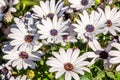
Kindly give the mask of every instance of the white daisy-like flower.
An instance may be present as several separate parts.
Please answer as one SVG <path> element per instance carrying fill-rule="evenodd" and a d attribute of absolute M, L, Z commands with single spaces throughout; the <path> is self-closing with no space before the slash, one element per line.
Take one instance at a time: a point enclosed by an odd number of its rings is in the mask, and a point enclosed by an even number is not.
<path fill-rule="evenodd" d="M 73 42 L 77 42 L 76 35 L 78 34 L 72 30 L 74 30 L 74 27 L 73 26 L 69 26 L 69 27 L 65 32 L 69 33 L 67 34 L 69 35 L 63 35 L 62 38 L 63 36 L 63 41 L 61 43 L 64 47 L 67 43 L 71 42 L 75 43 Z"/>
<path fill-rule="evenodd" d="M 47 42 L 52 43 L 59 43 L 63 40 L 62 36 L 66 35 L 69 33 L 65 32 L 68 27 L 67 25 L 68 21 L 65 21 L 64 23 L 63 18 L 59 18 L 55 15 L 53 18 L 53 20 L 49 19 L 51 18 L 43 19 L 42 20 L 42 24 L 37 24 L 38 30 L 39 28 L 38 32 L 40 35 L 40 39 L 45 40 L 43 39 L 47 39 Z"/>
<path fill-rule="evenodd" d="M 45 2 L 41 1 L 40 2 L 40 6 L 36 5 L 32 8 L 33 12 L 35 12 L 34 17 L 39 18 L 48 17 L 52 19 L 54 15 L 56 15 L 60 17 L 64 15 L 63 14 L 66 10 L 68 7 L 64 7 L 64 2 L 61 1 L 63 0 L 60 0 L 56 3 L 55 1 L 57 0 L 49 0 L 51 1 L 47 0 Z"/>
<path fill-rule="evenodd" d="M 22 68 L 27 69 L 28 67 L 28 66 L 33 69 L 35 68 L 35 65 L 33 61 L 40 61 L 41 57 L 40 59 L 39 55 L 34 54 L 36 53 L 33 51 L 31 51 L 27 49 L 22 49 L 24 50 L 15 51 L 3 52 L 7 54 L 3 56 L 3 60 L 4 59 L 10 60 L 6 63 L 13 65 L 11 66 L 13 67 L 17 66 L 15 67 L 19 70 L 21 70 Z M 38 53 L 40 52 L 36 52 L 37 53 Z"/>
<path fill-rule="evenodd" d="M 118 63 L 120 63 L 120 44 L 118 43 L 113 43 L 110 45 L 118 50 L 111 50 L 109 53 L 110 56 L 112 56 L 111 60 L 110 58 L 110 63 L 115 64 L 119 64 L 116 67 L 116 71 L 120 71 L 120 64 Z"/>
<path fill-rule="evenodd" d="M 114 35 L 118 35 L 116 33 L 117 31 L 120 32 L 120 28 L 117 26 L 120 26 L 120 11 L 117 11 L 119 10 L 115 7 L 114 6 L 111 10 L 110 6 L 106 6 L 105 9 L 105 11 L 101 10 L 103 9 L 98 8 L 98 11 L 102 14 L 101 19 L 102 22 L 100 22 L 104 24 L 103 28 L 104 30 L 104 32 L 102 33 L 107 34 L 109 31 L 112 35 L 116 36 Z"/>
<path fill-rule="evenodd" d="M 17 76 L 15 79 L 13 76 L 9 79 L 12 80 L 28 80 L 26 75 L 22 75 L 24 76 Z"/>
<path fill-rule="evenodd" d="M 3 13 L 4 14 L 9 11 L 14 12 L 16 12 L 16 10 L 13 6 L 19 3 L 19 0 L 0 0 L 0 13 Z"/>
<path fill-rule="evenodd" d="M 7 80 L 11 77 L 12 73 L 12 71 L 13 71 L 11 66 L 6 64 L 2 64 L 1 66 L 0 64 L 0 72 L 1 70 L 0 78 L 3 80 Z"/>
<path fill-rule="evenodd" d="M 90 71 L 86 66 L 90 63 L 87 61 L 85 61 L 86 57 L 87 56 L 83 55 L 79 56 L 80 52 L 80 50 L 78 49 L 72 50 L 74 49 L 67 49 L 67 51 L 66 51 L 62 48 L 59 49 L 59 53 L 57 52 L 52 52 L 52 53 L 54 57 L 49 57 L 47 62 L 45 63 L 50 66 L 52 67 L 48 70 L 51 72 L 56 72 L 55 78 L 57 79 L 58 78 L 64 74 L 65 74 L 65 80 L 71 80 L 72 78 L 72 77 L 76 80 L 80 80 L 80 78 L 78 74 L 83 75 L 84 75 L 84 71 L 90 72 Z"/>
<path fill-rule="evenodd" d="M 9 38 L 14 39 L 9 43 L 13 46 L 15 46 L 15 49 L 20 50 L 27 48 L 29 48 L 29 50 L 33 50 L 35 48 L 39 46 L 40 48 L 42 46 L 41 42 L 40 44 L 38 40 L 39 36 L 34 30 L 34 32 L 30 32 L 27 28 L 29 27 L 26 27 L 25 23 L 21 20 L 19 18 L 15 18 L 14 20 L 16 24 L 16 27 L 10 29 L 11 33 L 9 34 L 8 35 Z M 29 24 L 28 22 L 27 24 Z"/>
<path fill-rule="evenodd" d="M 77 18 L 76 22 L 77 20 L 77 24 L 75 23 L 71 24 L 75 27 L 74 31 L 78 33 L 78 39 L 81 39 L 85 42 L 89 40 L 96 39 L 97 39 L 96 35 L 102 32 L 100 29 L 100 28 L 102 25 L 100 21 L 100 18 L 101 16 L 98 12 L 92 11 L 90 15 L 89 15 L 87 11 L 85 11 L 84 9 L 83 14 L 84 15 L 80 14 L 79 15 L 81 19 L 82 20 L 78 20 Z"/>
<path fill-rule="evenodd" d="M 97 60 L 102 59 L 104 60 L 104 67 L 106 70 L 109 66 L 110 67 L 109 59 L 110 61 L 111 57 L 111 55 L 110 57 L 109 52 L 111 49 L 112 48 L 111 43 L 105 48 L 102 48 L 100 44 L 97 40 L 94 39 L 93 41 L 88 43 L 90 47 L 94 52 L 86 52 L 84 55 L 88 56 L 88 58 L 92 58 L 92 60 L 89 65 L 90 66 L 96 62 Z"/>
<path fill-rule="evenodd" d="M 95 0 L 68 0 L 69 2 L 70 3 L 71 3 L 70 7 L 73 8 L 75 8 L 76 10 L 83 9 L 81 10 L 89 8 L 95 4 Z"/>

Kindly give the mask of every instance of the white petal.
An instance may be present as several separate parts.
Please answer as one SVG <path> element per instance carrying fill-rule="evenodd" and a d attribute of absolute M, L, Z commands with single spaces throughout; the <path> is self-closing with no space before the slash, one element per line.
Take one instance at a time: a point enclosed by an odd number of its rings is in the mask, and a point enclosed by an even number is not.
<path fill-rule="evenodd" d="M 80 78 L 77 73 L 73 72 L 71 72 L 71 74 L 75 80 L 80 80 Z"/>
<path fill-rule="evenodd" d="M 79 49 L 75 49 L 72 55 L 71 59 L 71 63 L 73 63 L 78 57 L 80 53 L 80 50 Z"/>
<path fill-rule="evenodd" d="M 50 3 L 50 9 L 52 13 L 55 13 L 55 0 L 51 0 Z"/>
<path fill-rule="evenodd" d="M 115 63 L 120 63 L 120 57 L 116 57 L 111 59 L 110 58 L 110 63 L 117 64 Z"/>
<path fill-rule="evenodd" d="M 65 80 L 71 80 L 72 78 L 71 74 L 68 70 L 65 74 Z"/>
<path fill-rule="evenodd" d="M 102 50 L 103 50 L 100 45 L 100 44 L 97 40 L 93 39 L 93 41 L 89 41 L 88 44 L 92 49 L 93 51 Z"/>
<path fill-rule="evenodd" d="M 113 50 L 109 52 L 109 55 L 112 56 L 120 56 L 120 51 L 113 51 Z"/>
<path fill-rule="evenodd" d="M 120 66 L 119 64 L 116 68 L 116 71 L 120 71 Z"/>
<path fill-rule="evenodd" d="M 117 48 L 119 51 L 120 49 L 120 44 L 118 43 L 112 43 L 111 46 Z"/>
<path fill-rule="evenodd" d="M 56 80 L 57 79 L 65 73 L 65 71 L 58 71 L 55 76 Z"/>

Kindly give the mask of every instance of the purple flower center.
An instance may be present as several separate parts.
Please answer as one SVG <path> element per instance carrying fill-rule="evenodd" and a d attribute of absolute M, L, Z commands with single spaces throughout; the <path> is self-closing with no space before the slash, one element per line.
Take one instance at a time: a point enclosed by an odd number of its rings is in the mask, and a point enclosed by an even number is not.
<path fill-rule="evenodd" d="M 1 69 L 2 74 L 7 75 L 8 73 L 8 69 L 4 67 L 5 68 Z"/>
<path fill-rule="evenodd" d="M 112 25 L 112 21 L 110 20 L 108 20 L 106 21 L 107 27 L 111 27 Z"/>
<path fill-rule="evenodd" d="M 63 40 L 66 40 L 68 37 L 68 35 L 64 35 L 62 36 Z"/>
<path fill-rule="evenodd" d="M 26 35 L 25 37 L 25 41 L 29 43 L 32 42 L 33 38 L 33 36 L 31 35 Z"/>
<path fill-rule="evenodd" d="M 73 69 L 73 65 L 70 63 L 65 63 L 64 65 L 64 69 L 68 71 L 72 71 Z"/>
<path fill-rule="evenodd" d="M 53 13 L 50 13 L 46 16 L 49 17 L 51 19 L 53 19 L 54 15 Z"/>
<path fill-rule="evenodd" d="M 92 25 L 87 25 L 86 27 L 86 31 L 89 32 L 93 32 L 94 30 L 94 26 Z"/>
<path fill-rule="evenodd" d="M 108 53 L 105 51 L 101 51 L 99 54 L 100 59 L 101 58 L 106 59 L 108 58 Z"/>
<path fill-rule="evenodd" d="M 55 29 L 52 29 L 50 32 L 50 33 L 52 36 L 56 36 L 58 33 L 59 32 Z"/>
<path fill-rule="evenodd" d="M 2 7 L 2 12 L 5 13 L 8 11 L 9 7 L 9 6 L 6 5 Z"/>
<path fill-rule="evenodd" d="M 85 6 L 88 5 L 88 0 L 82 0 L 81 3 L 81 4 Z"/>
<path fill-rule="evenodd" d="M 27 59 L 28 58 L 28 54 L 27 53 L 23 51 L 23 53 L 22 51 L 19 55 L 19 57 L 23 59 Z"/>

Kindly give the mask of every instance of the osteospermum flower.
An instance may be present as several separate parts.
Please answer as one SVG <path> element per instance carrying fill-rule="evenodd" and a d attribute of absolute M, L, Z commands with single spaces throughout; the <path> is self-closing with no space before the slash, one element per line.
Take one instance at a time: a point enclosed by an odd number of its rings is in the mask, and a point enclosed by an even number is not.
<path fill-rule="evenodd" d="M 9 11 L 14 12 L 16 12 L 16 10 L 13 6 L 19 3 L 19 0 L 0 0 L 0 10 L 1 8 L 0 13 L 6 14 L 5 13 Z"/>
<path fill-rule="evenodd" d="M 81 39 L 85 42 L 89 40 L 96 39 L 97 39 L 96 35 L 102 32 L 101 31 L 99 28 L 101 27 L 101 24 L 99 20 L 100 20 L 101 15 L 98 13 L 94 11 L 92 11 L 90 15 L 86 12 L 88 11 L 86 11 L 84 9 L 83 14 L 84 15 L 80 14 L 79 15 L 81 19 L 82 20 L 78 20 L 77 18 L 76 22 L 77 20 L 77 24 L 75 23 L 71 24 L 75 27 L 74 31 L 78 33 L 78 39 Z"/>
<path fill-rule="evenodd" d="M 119 64 L 116 67 L 116 71 L 120 71 L 120 64 L 118 63 L 120 63 L 120 44 L 118 43 L 112 43 L 112 45 L 111 43 L 112 47 L 116 48 L 118 50 L 111 50 L 109 53 L 110 56 L 112 56 L 111 60 L 110 58 L 110 63 L 115 64 Z"/>
<path fill-rule="evenodd" d="M 109 51 L 110 51 L 112 47 L 110 43 L 106 48 L 102 48 L 100 44 L 97 40 L 94 39 L 93 41 L 88 43 L 90 47 L 94 52 L 87 52 L 83 54 L 89 57 L 87 58 L 92 58 L 92 60 L 89 65 L 90 66 L 96 62 L 97 60 L 102 59 L 104 60 L 104 67 L 105 69 L 109 67 L 110 67 L 110 65 L 109 61 L 111 58 L 110 54 L 109 56 Z"/>
<path fill-rule="evenodd" d="M 47 39 L 47 42 L 52 43 L 58 43 L 62 41 L 62 39 L 63 41 L 62 36 L 69 34 L 67 32 L 63 32 L 69 27 L 66 25 L 68 22 L 69 21 L 64 22 L 63 19 L 64 18 L 59 18 L 55 15 L 53 18 L 53 20 L 49 19 L 51 18 L 44 19 L 42 20 L 42 24 L 37 24 L 38 30 L 39 28 L 38 32 L 40 35 L 40 39 L 45 40 L 43 39 Z"/>
<path fill-rule="evenodd" d="M 89 8 L 95 4 L 95 0 L 68 0 L 69 2 L 70 3 L 71 3 L 70 7 L 73 8 L 78 9 L 76 10 L 83 9 L 81 10 Z"/>
<path fill-rule="evenodd" d="M 75 49 L 73 52 L 73 49 L 67 49 L 67 51 L 66 51 L 62 48 L 59 49 L 59 53 L 57 52 L 52 52 L 52 55 L 55 57 L 49 57 L 47 62 L 45 63 L 50 66 L 52 67 L 48 70 L 51 72 L 56 72 L 55 78 L 57 79 L 58 78 L 64 74 L 65 74 L 65 80 L 72 80 L 72 76 L 75 80 L 80 80 L 80 78 L 78 74 L 83 75 L 84 75 L 84 71 L 90 72 L 90 70 L 86 67 L 89 63 L 90 62 L 86 61 L 85 62 L 86 56 L 83 55 L 79 56 L 80 52 L 80 51 L 79 49 Z"/>
<path fill-rule="evenodd" d="M 39 35 L 34 31 L 35 32 L 32 32 L 27 29 L 29 27 L 26 27 L 25 23 L 21 20 L 19 18 L 15 18 L 14 20 L 16 24 L 16 27 L 10 29 L 11 33 L 7 35 L 9 36 L 8 37 L 12 39 L 13 40 L 9 43 L 13 46 L 16 46 L 14 48 L 18 50 L 23 50 L 21 49 L 30 48 L 28 49 L 32 50 L 36 47 L 39 46 L 40 48 L 42 44 L 38 42 Z M 28 25 L 27 26 L 31 23 L 27 23 Z"/>
<path fill-rule="evenodd" d="M 7 54 L 3 56 L 3 60 L 4 59 L 10 60 L 6 63 L 13 65 L 11 66 L 13 67 L 17 66 L 15 67 L 19 70 L 21 70 L 22 68 L 27 69 L 28 67 L 28 66 L 33 69 L 35 68 L 35 65 L 33 61 L 40 61 L 41 58 L 37 55 L 34 53 L 40 53 L 38 52 L 34 52 L 27 49 L 23 49 L 25 50 L 14 51 L 4 52 Z"/>
<path fill-rule="evenodd" d="M 66 11 L 67 7 L 64 7 L 64 3 L 62 2 L 62 0 L 59 0 L 57 3 L 55 2 L 56 0 L 50 0 L 51 1 L 47 0 L 46 2 L 40 1 L 40 6 L 36 5 L 32 8 L 33 12 L 35 12 L 34 17 L 36 17 L 36 18 L 43 18 L 43 17 L 48 17 L 52 19 L 54 15 L 56 15 L 60 17 L 63 16 L 63 14 Z M 56 4 L 55 4 L 56 3 Z"/>
<path fill-rule="evenodd" d="M 64 35 L 62 36 L 63 40 L 61 43 L 64 47 L 67 43 L 71 42 L 75 43 L 73 42 L 77 42 L 76 35 L 77 33 L 73 31 L 74 27 L 73 26 L 69 26 L 69 27 L 65 32 L 69 33 L 67 34 L 69 35 Z"/>
<path fill-rule="evenodd" d="M 102 33 L 107 34 L 109 32 L 113 35 L 115 36 L 116 34 L 117 36 L 116 31 L 120 32 L 120 28 L 117 26 L 120 26 L 120 11 L 117 11 L 119 10 L 115 7 L 114 6 L 111 10 L 110 7 L 111 6 L 106 6 L 105 9 L 105 11 L 101 10 L 103 9 L 98 8 L 98 11 L 102 14 L 101 18 L 102 22 L 100 22 L 104 24 L 103 28 L 104 30 L 104 32 Z"/>
<path fill-rule="evenodd" d="M 0 79 L 4 80 L 8 80 L 11 76 L 12 75 L 12 71 L 13 71 L 11 66 L 6 64 L 4 64 L 0 65 L 0 67 L 1 74 L 0 75 Z"/>

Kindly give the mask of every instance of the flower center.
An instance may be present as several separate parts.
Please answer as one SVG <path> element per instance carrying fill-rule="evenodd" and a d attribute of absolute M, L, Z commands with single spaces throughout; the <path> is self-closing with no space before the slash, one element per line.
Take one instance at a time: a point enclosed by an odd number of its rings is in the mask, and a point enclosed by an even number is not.
<path fill-rule="evenodd" d="M 7 75 L 8 73 L 8 69 L 4 67 L 1 71 L 3 73 L 1 74 Z"/>
<path fill-rule="evenodd" d="M 51 19 L 53 19 L 54 15 L 53 13 L 50 13 L 46 16 L 49 17 Z"/>
<path fill-rule="evenodd" d="M 112 25 L 112 21 L 111 20 L 107 20 L 106 23 L 107 27 L 111 27 Z"/>
<path fill-rule="evenodd" d="M 22 51 L 19 55 L 19 57 L 23 59 L 27 59 L 28 58 L 28 54 L 27 53 L 23 51 L 23 53 Z"/>
<path fill-rule="evenodd" d="M 73 69 L 73 65 L 70 63 L 65 63 L 64 66 L 65 70 L 70 71 L 74 70 Z"/>
<path fill-rule="evenodd" d="M 85 6 L 88 5 L 88 0 L 82 0 L 81 3 L 81 4 Z"/>
<path fill-rule="evenodd" d="M 5 5 L 7 6 L 3 6 L 2 8 L 2 12 L 5 13 L 8 11 L 9 7 L 10 6 Z"/>
<path fill-rule="evenodd" d="M 62 36 L 63 40 L 66 40 L 68 37 L 68 35 L 64 35 Z"/>
<path fill-rule="evenodd" d="M 99 54 L 99 57 L 105 59 L 107 59 L 108 55 L 109 54 L 105 51 L 101 51 Z"/>
<path fill-rule="evenodd" d="M 92 25 L 87 25 L 86 27 L 86 31 L 89 32 L 93 32 L 94 30 L 94 26 Z"/>
<path fill-rule="evenodd" d="M 58 33 L 59 32 L 55 29 L 52 29 L 50 32 L 50 33 L 52 36 L 56 36 Z"/>
<path fill-rule="evenodd" d="M 33 38 L 33 36 L 31 35 L 26 35 L 25 37 L 25 41 L 29 43 L 30 42 L 32 42 Z"/>

